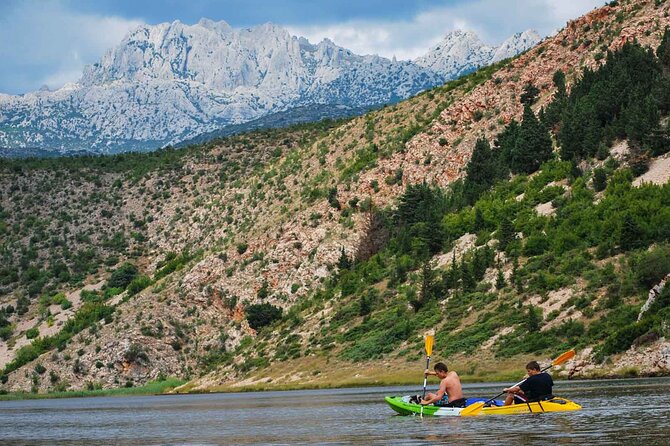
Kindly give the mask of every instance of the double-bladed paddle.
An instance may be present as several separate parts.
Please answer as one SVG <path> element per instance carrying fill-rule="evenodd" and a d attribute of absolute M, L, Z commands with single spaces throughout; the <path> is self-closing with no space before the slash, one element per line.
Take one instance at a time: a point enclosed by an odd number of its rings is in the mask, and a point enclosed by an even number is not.
<path fill-rule="evenodd" d="M 484 407 L 486 405 L 505 393 L 506 392 L 501 392 L 501 393 L 490 399 L 484 402 L 478 402 L 470 405 L 461 411 L 460 416 L 474 416 L 479 414 L 479 413 Z M 571 359 L 575 356 L 575 350 L 569 350 L 562 354 L 552 361 L 550 365 L 540 371 L 543 372 L 556 365 L 559 365 Z M 527 377 L 518 383 L 510 387 L 515 387 L 520 385 L 526 381 L 529 378 Z"/>

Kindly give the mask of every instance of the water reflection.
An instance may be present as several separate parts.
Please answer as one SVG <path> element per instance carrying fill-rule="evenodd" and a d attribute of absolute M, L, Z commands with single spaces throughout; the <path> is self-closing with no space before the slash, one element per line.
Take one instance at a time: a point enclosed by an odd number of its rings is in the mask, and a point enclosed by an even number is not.
<path fill-rule="evenodd" d="M 381 445 L 474 444 L 499 445 L 520 444 L 624 444 L 641 441 L 645 446 L 670 444 L 670 408 L 667 401 L 670 396 L 670 379 L 631 380 L 557 383 L 555 393 L 575 400 L 585 407 L 581 412 L 513 416 L 457 418 L 404 417 L 395 415 L 383 401 L 383 396 L 414 393 L 418 388 L 378 388 L 232 394 L 18 401 L 0 402 L 0 444 L 5 445 L 34 444 L 69 445 L 111 444 L 118 445 L 199 445 L 264 444 L 377 444 Z M 499 391 L 501 384 L 465 385 L 467 395 L 491 396 Z"/>

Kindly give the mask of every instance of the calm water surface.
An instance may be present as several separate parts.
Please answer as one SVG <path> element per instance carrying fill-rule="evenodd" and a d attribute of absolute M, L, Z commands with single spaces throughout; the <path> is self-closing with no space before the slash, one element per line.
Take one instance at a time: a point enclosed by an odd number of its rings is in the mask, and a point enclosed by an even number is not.
<path fill-rule="evenodd" d="M 383 402 L 383 396 L 416 393 L 418 387 L 397 387 L 229 394 L 11 401 L 0 402 L 0 445 L 157 445 L 348 444 L 402 445 L 451 444 L 464 445 L 609 444 L 670 445 L 670 379 L 654 379 L 568 382 L 556 383 L 555 394 L 571 398 L 585 407 L 581 412 L 470 418 L 428 418 L 398 416 Z M 492 396 L 500 391 L 502 384 L 465 385 L 467 396 Z"/>

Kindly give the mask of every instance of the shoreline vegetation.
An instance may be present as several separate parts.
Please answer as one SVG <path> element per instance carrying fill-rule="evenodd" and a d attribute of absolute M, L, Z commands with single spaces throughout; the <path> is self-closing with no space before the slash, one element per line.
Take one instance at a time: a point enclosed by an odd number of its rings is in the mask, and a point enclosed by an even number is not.
<path fill-rule="evenodd" d="M 43 393 L 15 392 L 0 394 L 0 401 L 8 401 L 34 399 L 140 396 L 147 395 L 178 395 L 220 393 L 237 393 L 271 391 L 314 390 L 354 388 L 359 387 L 407 386 L 412 385 L 419 387 L 422 376 L 421 371 L 415 367 L 413 369 L 405 368 L 396 372 L 379 373 L 374 376 L 356 376 L 350 374 L 348 378 L 332 379 L 314 379 L 297 382 L 275 381 L 269 377 L 257 377 L 255 381 L 244 384 L 233 382 L 215 386 L 203 387 L 195 387 L 192 382 L 172 377 L 162 381 L 154 381 L 138 387 L 70 391 Z M 466 372 L 460 373 L 461 381 L 468 384 L 479 383 L 513 382 L 519 380 L 526 372 L 521 368 L 506 368 L 495 371 L 470 374 Z M 601 371 L 591 375 L 572 378 L 558 377 L 556 381 L 583 381 L 609 379 L 623 379 L 661 377 L 670 375 L 645 374 L 634 368 L 612 371 Z M 318 371 L 308 371 L 314 377 L 313 373 Z M 435 381 L 430 384 L 436 385 Z"/>
<path fill-rule="evenodd" d="M 237 386 L 233 383 L 198 389 L 191 389 L 188 382 L 175 378 L 168 379 L 164 381 L 155 381 L 139 387 L 87 390 L 78 390 L 59 392 L 39 393 L 21 392 L 0 394 L 0 401 L 14 401 L 40 399 L 80 398 L 105 397 L 180 395 L 189 395 L 219 393 L 236 393 L 301 390 L 343 389 L 361 387 L 408 386 L 415 385 L 419 388 L 422 377 L 420 372 L 414 371 L 412 375 L 407 374 L 383 376 L 371 380 L 367 379 L 328 383 L 321 383 L 315 382 L 299 383 L 263 382 L 241 386 Z M 517 381 L 524 373 L 520 369 L 484 375 L 461 375 L 461 381 L 466 384 L 508 382 Z M 618 373 L 597 374 L 588 376 L 581 376 L 575 381 L 585 381 L 609 379 L 654 378 L 665 377 L 670 375 L 641 374 L 632 369 L 622 371 Z M 572 381 L 564 378 L 555 381 Z"/>
<path fill-rule="evenodd" d="M 334 384 L 312 383 L 303 384 L 295 383 L 259 383 L 237 387 L 232 384 L 227 384 L 199 390 L 190 390 L 187 383 L 183 392 L 177 389 L 169 394 L 237 393 L 270 391 L 313 390 L 376 387 L 416 385 L 419 390 L 424 375 L 417 373 L 411 378 L 401 380 L 381 378 L 373 380 L 352 381 Z M 653 378 L 670 377 L 669 374 L 642 374 L 636 369 L 632 368 L 610 373 L 596 374 L 571 378 L 558 377 L 554 381 L 584 381 L 647 378 Z M 474 376 L 467 375 L 461 376 L 461 383 L 468 384 L 499 383 L 514 382 L 523 378 L 525 372 L 520 369 L 516 371 L 503 372 L 491 375 L 487 378 L 482 379 L 480 375 Z M 437 386 L 438 382 L 430 382 L 433 387 Z"/>
<path fill-rule="evenodd" d="M 148 383 L 143 386 L 133 387 L 125 387 L 106 389 L 82 390 L 42 393 L 20 392 L 12 392 L 0 394 L 0 401 L 4 401 L 34 399 L 48 399 L 71 398 L 114 396 L 160 395 L 164 394 L 177 387 L 184 385 L 187 381 L 177 378 L 170 378 L 160 381 L 153 381 Z"/>

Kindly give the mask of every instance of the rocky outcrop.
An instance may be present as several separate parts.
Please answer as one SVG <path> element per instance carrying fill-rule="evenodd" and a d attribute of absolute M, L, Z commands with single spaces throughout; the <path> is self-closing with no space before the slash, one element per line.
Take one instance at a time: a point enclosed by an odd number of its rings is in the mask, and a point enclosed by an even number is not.
<path fill-rule="evenodd" d="M 637 320 L 640 321 L 644 315 L 649 309 L 660 295 L 664 289 L 670 279 L 670 274 L 669 274 L 650 290 L 648 297 L 646 301 L 639 312 Z"/>

